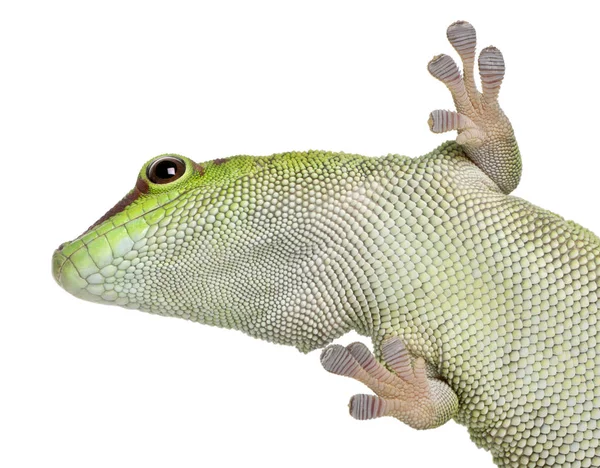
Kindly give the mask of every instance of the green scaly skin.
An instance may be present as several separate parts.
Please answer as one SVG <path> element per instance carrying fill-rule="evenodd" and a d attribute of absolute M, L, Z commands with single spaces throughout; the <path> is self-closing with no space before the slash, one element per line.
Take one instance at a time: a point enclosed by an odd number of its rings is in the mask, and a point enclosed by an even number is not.
<path fill-rule="evenodd" d="M 89 300 L 240 330 L 254 337 L 291 346 L 306 352 L 322 347 L 352 329 L 372 339 L 377 358 L 395 372 L 380 366 L 362 347 L 328 347 L 322 357 L 325 369 L 365 381 L 380 397 L 377 401 L 390 407 L 370 408 L 359 398 L 354 401 L 353 416 L 363 419 L 391 414 L 416 428 L 436 427 L 451 418 L 468 427 L 473 441 L 491 451 L 498 466 L 600 466 L 600 356 L 598 338 L 600 266 L 600 241 L 591 231 L 502 191 L 510 171 L 509 185 L 517 185 L 521 158 L 498 180 L 466 143 L 447 142 L 425 156 L 413 159 L 392 154 L 381 158 L 315 151 L 258 157 L 241 156 L 200 164 L 182 157 L 187 169 L 180 179 L 165 185 L 152 184 L 147 175 L 148 163 L 141 169 L 136 187 L 119 211 L 53 253 L 53 274 L 58 283 L 72 295 Z M 510 127 L 506 141 L 509 155 L 519 154 Z"/>

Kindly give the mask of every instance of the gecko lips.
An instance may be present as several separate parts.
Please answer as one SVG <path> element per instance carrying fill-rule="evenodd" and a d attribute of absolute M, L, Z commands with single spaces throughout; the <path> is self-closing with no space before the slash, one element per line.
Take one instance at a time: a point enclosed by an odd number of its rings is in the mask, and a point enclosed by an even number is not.
<path fill-rule="evenodd" d="M 135 187 L 74 241 L 61 244 L 54 253 L 52 259 L 52 271 L 55 281 L 63 288 L 76 297 L 95 302 L 116 303 L 124 305 L 123 300 L 117 300 L 117 294 L 105 280 L 113 276 L 117 270 L 117 266 L 112 264 L 115 251 L 130 250 L 133 243 L 127 234 L 127 231 L 116 229 L 112 230 L 109 241 L 104 242 L 100 239 L 86 240 L 86 234 L 90 233 L 93 229 L 122 211 L 142 195 L 148 192 L 148 183 L 141 178 L 138 178 Z"/>

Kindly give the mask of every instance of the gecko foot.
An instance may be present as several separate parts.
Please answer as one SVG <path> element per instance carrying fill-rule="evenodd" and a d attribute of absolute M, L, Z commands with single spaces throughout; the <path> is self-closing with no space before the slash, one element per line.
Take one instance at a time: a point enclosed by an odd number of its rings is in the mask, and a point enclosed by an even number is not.
<path fill-rule="evenodd" d="M 501 51 L 492 46 L 485 48 L 480 54 L 478 64 L 482 86 L 482 93 L 477 90 L 474 77 L 474 67 L 476 43 L 476 32 L 472 25 L 461 20 L 452 24 L 447 31 L 448 40 L 460 56 L 463 66 L 462 76 L 453 58 L 443 54 L 435 57 L 428 63 L 428 70 L 436 78 L 444 83 L 450 91 L 457 111 L 435 110 L 430 114 L 428 123 L 432 132 L 441 133 L 454 130 L 458 131 L 457 143 L 463 147 L 467 156 L 485 172 L 498 186 L 505 193 L 510 193 L 518 184 L 521 174 L 521 158 L 512 127 L 498 103 L 499 90 L 505 74 L 505 64 Z"/>
<path fill-rule="evenodd" d="M 352 397 L 349 404 L 350 414 L 355 418 L 361 420 L 372 419 L 384 416 L 392 416 L 417 429 L 435 428 L 454 416 L 458 408 L 458 399 L 448 385 L 442 381 L 427 375 L 426 362 L 422 357 L 416 357 L 411 364 L 411 356 L 400 339 L 393 337 L 384 342 L 381 349 L 383 358 L 390 370 L 380 364 L 364 344 L 357 342 L 344 347 L 340 345 L 332 345 L 324 349 L 321 355 L 321 363 L 326 370 L 335 374 L 351 377 L 367 385 L 376 395 L 359 394 Z"/>

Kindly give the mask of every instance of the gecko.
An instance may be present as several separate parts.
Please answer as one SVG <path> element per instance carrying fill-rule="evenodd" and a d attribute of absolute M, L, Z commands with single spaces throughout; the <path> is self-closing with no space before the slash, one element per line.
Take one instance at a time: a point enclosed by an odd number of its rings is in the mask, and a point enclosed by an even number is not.
<path fill-rule="evenodd" d="M 457 131 L 458 136 L 421 157 L 411 158 L 395 154 L 379 157 L 321 151 L 293 152 L 263 156 L 236 156 L 199 163 L 177 154 L 163 154 L 143 164 L 133 190 L 81 235 L 53 252 L 52 271 L 57 284 L 78 298 L 238 330 L 253 337 L 298 348 L 303 353 L 322 348 L 320 362 L 327 371 L 363 382 L 374 393 L 354 395 L 349 402 L 350 415 L 360 420 L 391 416 L 416 429 L 433 429 L 452 419 L 467 427 L 472 441 L 490 452 L 496 466 L 600 467 L 600 359 L 599 330 L 600 238 L 578 224 L 510 195 L 521 179 L 522 161 L 512 126 L 499 105 L 498 98 L 506 67 L 500 50 L 490 46 L 481 51 L 476 64 L 476 31 L 470 23 L 459 20 L 448 27 L 446 36 L 462 61 L 462 71 L 448 54 L 433 57 L 427 70 L 449 88 L 456 110 L 434 110 L 427 121 L 433 133 Z M 372 340 L 373 352 L 361 341 L 345 346 L 330 343 L 351 330 Z M 474 77 L 476 66 L 480 72 L 481 92 Z"/>

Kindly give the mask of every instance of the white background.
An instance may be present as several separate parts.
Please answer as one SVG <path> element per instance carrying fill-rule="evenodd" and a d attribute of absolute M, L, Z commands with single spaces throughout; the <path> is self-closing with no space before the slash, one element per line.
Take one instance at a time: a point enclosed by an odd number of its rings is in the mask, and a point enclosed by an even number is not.
<path fill-rule="evenodd" d="M 306 0 L 301 2 L 147 2 L 3 2 L 0 11 L 1 290 L 0 337 L 0 467 L 189 467 L 206 466 L 477 467 L 492 466 L 491 456 L 470 442 L 466 428 L 451 422 L 437 430 L 417 432 L 391 418 L 359 423 L 346 414 L 349 396 L 368 390 L 356 382 L 328 374 L 320 368 L 318 351 L 303 356 L 297 350 L 258 341 L 236 332 L 76 300 L 55 285 L 50 272 L 51 252 L 62 242 L 78 235 L 132 188 L 141 164 L 159 153 L 176 152 L 201 161 L 243 153 L 260 155 L 289 150 L 326 149 L 374 155 L 397 153 L 418 156 L 451 136 L 430 135 L 426 123 L 429 111 L 452 106 L 446 88 L 427 74 L 426 63 L 435 54 L 453 52 L 445 37 L 446 27 L 456 19 L 467 19 L 476 25 L 480 46 L 495 44 L 504 52 L 508 72 L 501 92 L 502 106 L 513 122 L 525 162 L 522 182 L 515 194 L 600 232 L 598 168 L 598 59 L 597 16 L 590 2 L 569 1 L 564 10 L 552 2 L 499 1 L 339 2 Z M 345 336 L 342 344 L 358 337 Z"/>

